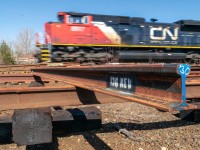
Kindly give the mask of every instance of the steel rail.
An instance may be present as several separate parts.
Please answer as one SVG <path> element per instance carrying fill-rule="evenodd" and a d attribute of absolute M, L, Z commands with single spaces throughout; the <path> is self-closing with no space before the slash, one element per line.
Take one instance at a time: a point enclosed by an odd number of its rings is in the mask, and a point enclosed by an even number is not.
<path fill-rule="evenodd" d="M 28 66 L 30 72 L 33 71 L 33 74 L 4 74 L 0 75 L 0 82 L 4 83 L 7 82 L 30 82 L 36 80 L 32 75 L 39 75 L 43 82 L 55 80 L 59 81 L 63 81 L 72 85 L 83 88 L 78 90 L 82 92 L 82 97 L 86 97 L 89 99 L 95 94 L 91 91 L 95 91 L 117 97 L 116 102 L 112 97 L 112 100 L 108 99 L 102 103 L 118 102 L 120 98 L 131 101 L 133 101 L 161 109 L 167 111 L 173 110 L 182 99 L 181 96 L 182 95 L 181 90 L 182 90 L 181 85 L 181 77 L 178 73 L 177 69 L 178 65 L 174 64 L 170 65 L 160 64 L 113 64 L 97 66 L 92 65 L 90 66 L 82 66 L 78 65 L 74 66 L 68 64 L 62 65 L 55 64 L 47 65 L 46 64 L 39 67 L 34 67 L 35 65 Z M 198 78 L 196 75 L 196 71 L 200 68 L 195 67 L 188 76 L 186 82 L 187 91 L 186 92 L 186 99 L 194 99 L 200 98 L 200 94 L 198 91 L 200 88 L 200 83 Z M 122 89 L 118 89 L 114 87 L 108 87 L 109 81 L 111 76 L 120 78 L 124 79 L 125 78 L 130 79 L 137 83 L 136 85 L 131 85 L 135 87 L 129 91 Z M 191 103 L 183 109 L 200 108 Z M 97 98 L 93 98 L 89 103 L 100 103 Z M 24 88 L 24 91 L 35 92 L 30 88 Z M 73 103 L 64 103 L 67 105 L 77 105 L 77 102 Z M 17 109 L 22 106 L 18 106 L 16 107 L 9 107 L 9 109 Z M 13 88 L 9 91 L 13 92 L 18 89 Z M 1 93 L 6 91 L 1 87 Z M 11 65 L 9 66 L 10 70 L 13 70 Z M 0 94 L 0 100 L 5 98 L 1 96 Z M 27 108 L 32 108 L 30 104 L 30 106 L 27 105 Z M 40 100 L 37 106 L 40 107 Z M 60 103 L 61 107 L 65 104 Z M 85 91 L 82 89 L 90 89 Z M 35 101 L 39 101 L 36 98 Z M 47 105 L 41 105 L 45 107 Z M 22 67 L 27 68 L 23 66 Z"/>
<path fill-rule="evenodd" d="M 50 67 L 54 66 L 58 67 L 62 66 L 60 67 L 64 66 L 77 65 L 77 63 L 47 63 L 43 64 L 44 63 L 40 64 L 34 64 L 18 65 L 1 65 L 0 68 L 0 77 L 1 75 L 14 74 L 27 74 L 31 73 L 31 69 L 36 68 Z"/>
<path fill-rule="evenodd" d="M 48 78 L 59 80 L 81 88 L 95 91 L 110 95 L 132 101 L 151 106 L 162 110 L 169 111 L 176 109 L 184 109 L 197 108 L 197 106 L 187 105 L 181 106 L 183 102 L 183 98 L 186 93 L 182 91 L 185 86 L 181 86 L 183 81 L 185 85 L 185 80 L 182 79 L 179 73 L 178 69 L 181 65 L 173 64 L 123 64 L 124 65 L 116 64 L 108 64 L 110 65 L 92 66 L 85 66 L 52 68 L 48 68 L 32 69 L 34 75 L 40 76 L 44 76 Z"/>
<path fill-rule="evenodd" d="M 200 99 L 200 91 L 199 93 L 200 89 L 200 66 L 198 65 L 193 66 L 195 65 L 191 66 L 191 71 L 189 75 L 188 74 L 186 82 L 187 88 L 187 99 Z"/>
<path fill-rule="evenodd" d="M 29 70 L 33 68 L 39 68 L 51 66 L 58 66 L 56 67 L 61 66 L 66 66 L 73 65 L 77 65 L 77 63 L 74 63 L 66 62 L 64 63 L 47 63 L 31 64 L 15 65 L 0 65 L 0 71 L 9 70 L 25 70 L 29 69 Z"/>
<path fill-rule="evenodd" d="M 22 109 L 33 108 L 49 107 L 56 106 L 64 106 L 70 105 L 72 106 L 77 105 L 98 104 L 111 102 L 109 103 L 120 102 L 125 102 L 125 100 L 124 100 L 110 96 L 96 92 L 92 93 L 93 97 L 88 98 L 84 96 L 82 92 L 86 92 L 75 88 L 74 86 L 59 86 L 57 87 L 31 87 L 9 88 L 2 88 L 0 91 L 0 110 Z M 106 100 L 109 99 L 109 101 Z"/>
<path fill-rule="evenodd" d="M 30 73 L 31 74 L 8 74 L 0 75 L 0 83 L 7 83 L 12 82 L 10 83 L 15 82 L 24 82 L 28 83 L 34 81 L 35 81 L 35 80 L 34 76 Z M 48 82 L 53 81 L 44 77 L 43 76 L 41 80 L 44 82 Z"/>

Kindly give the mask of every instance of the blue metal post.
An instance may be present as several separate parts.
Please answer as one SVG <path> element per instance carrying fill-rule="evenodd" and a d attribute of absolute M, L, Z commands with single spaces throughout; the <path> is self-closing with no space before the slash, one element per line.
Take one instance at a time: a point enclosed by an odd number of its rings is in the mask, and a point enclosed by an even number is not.
<path fill-rule="evenodd" d="M 178 72 L 181 76 L 182 82 L 182 102 L 179 106 L 179 110 L 183 110 L 184 109 L 182 108 L 187 106 L 186 97 L 186 76 L 189 74 L 190 70 L 190 66 L 187 64 L 180 64 L 178 68 Z"/>

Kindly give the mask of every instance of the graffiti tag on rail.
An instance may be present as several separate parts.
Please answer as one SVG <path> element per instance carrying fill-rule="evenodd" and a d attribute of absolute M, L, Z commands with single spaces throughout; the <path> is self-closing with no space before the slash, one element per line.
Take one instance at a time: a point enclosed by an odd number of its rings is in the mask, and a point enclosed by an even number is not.
<path fill-rule="evenodd" d="M 136 79 L 134 75 L 130 75 L 118 74 L 110 74 L 107 78 L 107 88 L 113 89 L 116 90 L 125 92 L 130 93 L 132 93 L 133 92 L 135 87 Z"/>

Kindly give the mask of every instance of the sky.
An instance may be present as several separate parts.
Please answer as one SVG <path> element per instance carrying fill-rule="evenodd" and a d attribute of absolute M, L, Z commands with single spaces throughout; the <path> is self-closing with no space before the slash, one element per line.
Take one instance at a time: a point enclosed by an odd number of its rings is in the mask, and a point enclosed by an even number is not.
<path fill-rule="evenodd" d="M 152 18 L 157 18 L 159 22 L 167 22 L 169 23 L 184 19 L 200 20 L 200 10 L 199 8 L 200 4 L 200 0 L 2 0 L 0 3 L 0 41 L 3 40 L 11 42 L 17 40 L 17 36 L 22 29 L 32 29 L 35 33 L 44 31 L 43 27 L 45 22 L 52 21 L 57 21 L 57 12 L 64 11 L 71 11 L 85 13 L 103 14 L 110 15 L 117 15 L 135 17 L 144 17 L 148 22 Z"/>

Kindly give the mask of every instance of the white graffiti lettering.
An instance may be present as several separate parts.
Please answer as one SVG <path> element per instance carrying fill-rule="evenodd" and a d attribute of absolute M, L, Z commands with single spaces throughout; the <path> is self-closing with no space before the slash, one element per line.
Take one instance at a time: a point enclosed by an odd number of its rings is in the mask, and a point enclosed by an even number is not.
<path fill-rule="evenodd" d="M 129 78 L 121 78 L 123 77 L 119 78 L 121 77 L 117 78 L 119 77 L 112 77 L 114 76 L 110 77 L 110 86 L 116 88 L 128 90 L 131 90 L 132 86 L 132 80 Z"/>
<path fill-rule="evenodd" d="M 115 87 L 117 88 L 118 86 L 118 78 L 116 77 L 110 77 L 110 86 Z"/>

